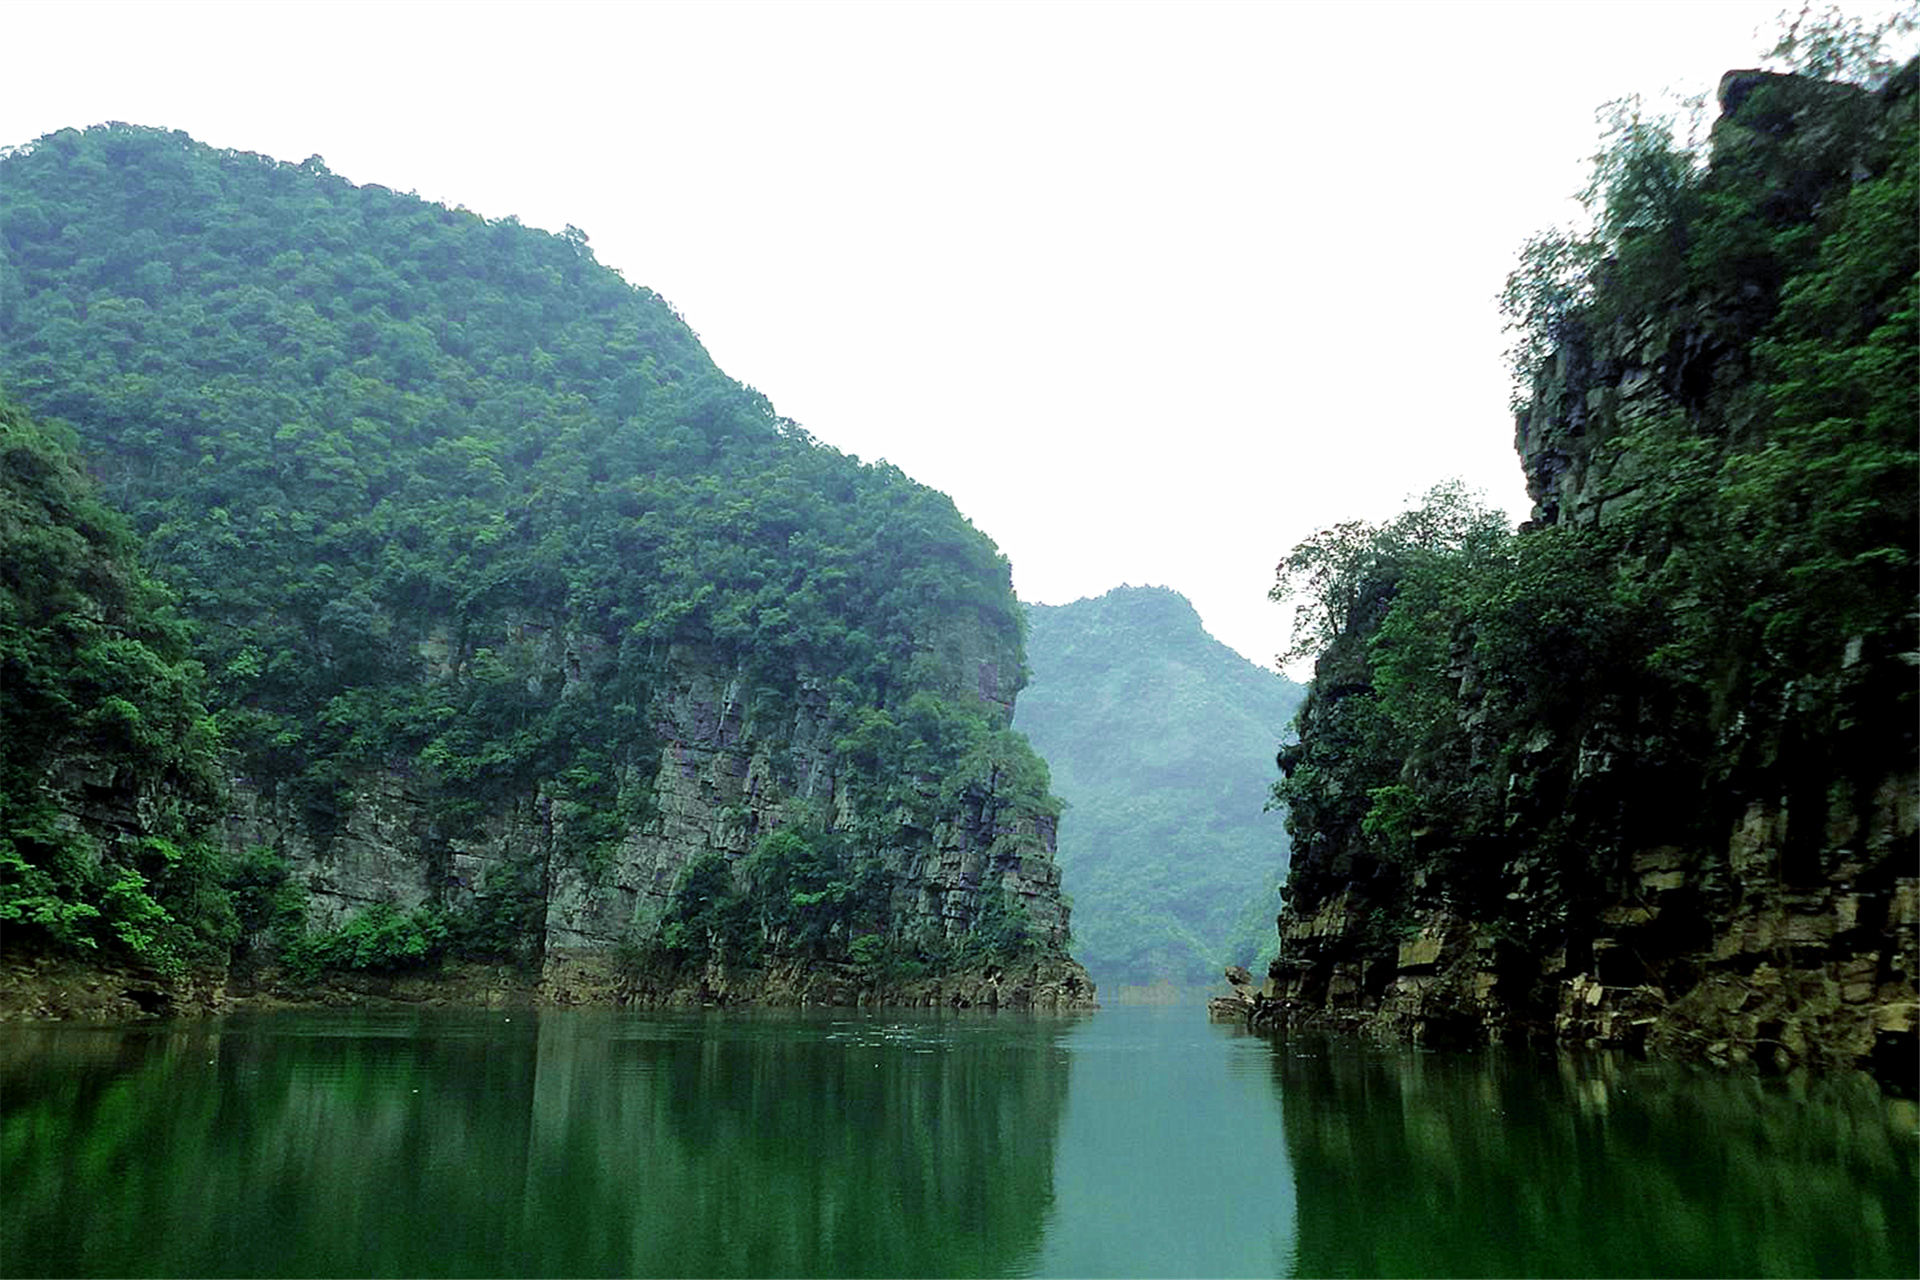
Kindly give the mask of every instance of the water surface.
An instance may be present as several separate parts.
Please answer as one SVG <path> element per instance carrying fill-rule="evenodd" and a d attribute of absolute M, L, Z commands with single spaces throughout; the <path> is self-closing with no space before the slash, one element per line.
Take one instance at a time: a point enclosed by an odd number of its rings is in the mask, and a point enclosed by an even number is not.
<path fill-rule="evenodd" d="M 1601 1057 L 1504 1050 L 1445 1055 L 1312 1039 L 1262 1040 L 1183 1008 L 1146 1007 L 1067 1017 L 982 1012 L 542 1013 L 290 1013 L 118 1028 L 11 1029 L 0 1041 L 0 1272 L 10 1275 L 1112 1275 L 1897 1275 L 1917 1272 L 1914 1111 L 1855 1080 L 1800 1085 Z"/>

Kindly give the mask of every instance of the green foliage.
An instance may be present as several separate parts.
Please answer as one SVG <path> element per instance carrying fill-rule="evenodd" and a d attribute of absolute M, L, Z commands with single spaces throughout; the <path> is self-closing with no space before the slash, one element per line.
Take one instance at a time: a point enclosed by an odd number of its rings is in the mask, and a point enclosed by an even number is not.
<path fill-rule="evenodd" d="M 717 369 L 670 306 L 597 264 L 583 234 L 552 235 L 341 180 L 322 169 L 203 147 L 180 134 L 118 125 L 53 134 L 0 159 L 0 216 L 8 305 L 0 317 L 0 372 L 29 404 L 84 425 L 110 496 L 128 509 L 200 624 L 215 714 L 248 779 L 298 800 L 321 835 L 338 824 L 352 779 L 369 767 L 411 763 L 450 833 L 501 801 L 549 781 L 568 857 L 595 872 L 625 822 L 645 816 L 650 799 L 627 780 L 652 776 L 648 709 L 669 647 L 692 644 L 744 669 L 750 684 L 784 698 L 800 672 L 831 673 L 837 709 L 897 711 L 920 692 L 970 702 L 983 663 L 1018 672 L 1020 625 L 1005 558 L 946 500 L 886 464 L 866 465 L 823 446 Z M 98 702 L 90 727 L 128 742 L 161 736 L 136 703 Z M 98 679 L 111 688 L 133 655 L 100 648 Z M 575 677 L 593 681 L 594 698 L 568 698 Z M 587 638 L 570 657 L 561 636 Z"/>
<path fill-rule="evenodd" d="M 824 681 L 831 715 L 858 752 L 855 823 L 869 845 L 962 796 L 1012 820 L 1056 813 L 1043 767 L 995 709 L 1018 691 L 1022 626 L 1005 557 L 938 492 L 823 446 L 715 366 L 671 306 L 599 265 L 577 229 L 558 236 L 342 180 L 321 167 L 208 148 L 176 132 L 114 125 L 59 132 L 0 156 L 0 378 L 34 410 L 79 424 L 105 499 L 130 514 L 132 528 L 83 491 L 69 438 L 26 448 L 8 411 L 7 476 L 58 491 L 45 512 L 0 516 L 8 587 L 0 637 L 8 664 L 9 770 L 0 788 L 10 833 L 0 855 L 0 913 L 71 945 L 174 946 L 148 900 L 174 916 L 181 893 L 241 894 L 246 922 L 197 930 L 279 934 L 286 886 L 252 864 L 225 890 L 200 853 L 157 864 L 76 850 L 34 798 L 53 740 L 147 760 L 175 787 L 209 788 L 221 746 L 250 785 L 289 804 L 317 838 L 339 831 L 369 770 L 406 770 L 426 802 L 436 843 L 477 835 L 483 817 L 531 797 L 551 810 L 557 857 L 602 884 L 620 839 L 650 819 L 660 744 L 651 721 L 672 653 L 737 670 L 761 728 L 787 719 L 800 686 Z M 418 936 L 461 954 L 530 955 L 534 880 L 518 868 Z M 383 922 L 369 951 L 319 939 L 294 959 L 308 971 L 419 959 Z M 180 611 L 133 565 L 136 546 L 179 588 Z"/>
<path fill-rule="evenodd" d="M 1781 34 L 1766 56 L 1778 69 L 1826 80 L 1839 80 L 1878 88 L 1901 63 L 1889 50 L 1920 27 L 1920 12 L 1907 3 L 1875 19 L 1831 5 L 1818 11 L 1806 3 L 1798 11 L 1786 10 L 1779 15 Z"/>
<path fill-rule="evenodd" d="M 304 927 L 306 893 L 291 880 L 287 859 L 266 846 L 256 846 L 228 863 L 222 882 L 230 895 L 240 941 L 246 947 L 256 935 L 270 938 L 283 945 L 297 937 Z"/>
<path fill-rule="evenodd" d="M 1021 734 L 1002 726 L 981 705 L 953 701 L 922 690 L 894 709 L 864 707 L 852 713 L 845 733 L 835 743 L 836 756 L 846 768 L 849 786 L 874 818 L 874 836 L 903 816 L 919 829 L 929 829 L 936 817 L 967 801 L 984 804 L 992 821 L 1057 820 L 1061 804 L 1051 795 L 1049 769 Z"/>
<path fill-rule="evenodd" d="M 540 951 L 546 911 L 540 868 L 530 860 L 520 865 L 507 864 L 491 866 L 470 900 L 444 914 L 449 954 L 465 959 L 486 959 L 518 964 L 532 964 Z"/>
<path fill-rule="evenodd" d="M 1600 148 L 1593 157 L 1590 178 L 1578 198 L 1593 219 L 1601 242 L 1614 252 L 1638 236 L 1649 234 L 1670 240 L 1683 251 L 1687 240 L 1690 194 L 1696 179 L 1697 153 L 1675 142 L 1676 123 L 1673 115 L 1654 112 L 1640 94 L 1633 94 L 1604 105 L 1597 114 L 1600 130 Z"/>
<path fill-rule="evenodd" d="M 1504 332 L 1514 335 L 1505 357 L 1514 382 L 1509 406 L 1518 414 L 1527 408 L 1534 373 L 1542 368 L 1568 334 L 1569 321 L 1582 313 L 1592 298 L 1591 273 L 1602 257 L 1600 242 L 1569 229 L 1551 228 L 1529 237 L 1520 250 L 1518 266 L 1509 275 L 1498 301 Z M 1308 654 L 1289 651 L 1288 660 Z"/>
<path fill-rule="evenodd" d="M 1507 786 L 1519 757 L 1530 743 L 1578 738 L 1606 697 L 1631 693 L 1647 648 L 1663 623 L 1633 579 L 1618 568 L 1625 540 L 1615 531 L 1550 529 L 1510 533 L 1499 514 L 1468 504 L 1456 490 L 1430 494 L 1427 507 L 1388 523 L 1380 537 L 1355 542 L 1362 582 L 1342 644 L 1323 653 L 1294 744 L 1281 749 L 1282 781 L 1274 786 L 1274 801 L 1285 806 L 1297 850 L 1287 895 L 1298 906 L 1316 903 L 1352 866 L 1334 853 L 1343 844 L 1399 877 L 1424 884 L 1429 895 L 1504 913 L 1490 876 L 1515 854 L 1509 831 L 1523 800 Z M 1392 530 L 1455 529 L 1458 536 L 1405 541 Z"/>
<path fill-rule="evenodd" d="M 1507 353 L 1515 412 L 1526 411 L 1534 384 L 1555 352 L 1590 328 L 1646 316 L 1683 288 L 1734 295 L 1757 288 L 1769 298 L 1781 275 L 1801 264 L 1808 229 L 1782 212 L 1801 213 L 1794 190 L 1778 189 L 1761 196 L 1732 162 L 1707 167 L 1697 126 L 1680 138 L 1681 120 L 1699 120 L 1705 100 L 1694 97 L 1662 111 L 1635 93 L 1606 104 L 1596 114 L 1601 133 L 1588 180 L 1579 195 L 1592 230 L 1549 229 L 1528 238 L 1498 300 L 1505 330 L 1514 336 Z M 1887 51 L 1916 29 L 1916 10 L 1908 7 L 1874 22 L 1830 7 L 1818 13 L 1809 6 L 1780 15 L 1781 32 L 1768 57 L 1777 67 L 1801 76 L 1879 87 L 1899 63 Z M 1836 146 L 1824 154 L 1800 153 L 1798 184 L 1806 189 L 1821 185 L 1850 168 L 1849 128 L 1825 130 Z M 1735 117 L 1772 132 L 1789 126 L 1777 85 L 1759 85 L 1739 105 Z"/>
<path fill-rule="evenodd" d="M 1379 527 L 1354 522 L 1306 540 L 1283 562 L 1272 599 L 1283 601 L 1305 595 L 1309 603 L 1295 612 L 1295 647 L 1302 647 L 1301 616 L 1308 618 L 1306 636 L 1322 643 L 1314 688 L 1297 719 L 1298 740 L 1281 748 L 1278 761 L 1285 777 L 1272 788 L 1273 804 L 1284 807 L 1296 855 L 1289 876 L 1289 896 L 1295 898 L 1325 860 L 1299 856 L 1317 834 L 1368 825 L 1397 849 L 1411 837 L 1400 777 L 1418 754 L 1433 755 L 1453 727 L 1447 681 L 1456 659 L 1451 622 L 1460 565 L 1495 557 L 1506 534 L 1501 517 L 1480 507 L 1455 486 L 1436 489 L 1421 506 Z"/>
<path fill-rule="evenodd" d="M 286 944 L 279 957 L 287 974 L 297 982 L 312 983 L 328 971 L 391 972 L 422 968 L 438 962 L 446 952 L 450 932 L 443 913 L 427 905 L 402 914 L 389 903 L 375 903 L 334 930 L 304 933 Z"/>
<path fill-rule="evenodd" d="M 963 943 L 961 954 L 964 961 L 1008 960 L 1020 957 L 1034 949 L 1038 941 L 1030 913 L 1007 892 L 987 890 L 980 895 L 980 905 Z"/>
<path fill-rule="evenodd" d="M 1592 158 L 1589 179 L 1579 196 L 1592 230 L 1551 228 L 1527 238 L 1498 300 L 1505 331 L 1513 335 L 1506 357 L 1513 378 L 1512 409 L 1525 412 L 1536 377 L 1555 353 L 1590 327 L 1636 313 L 1678 284 L 1697 230 L 1700 168 L 1697 147 L 1676 142 L 1676 114 L 1656 110 L 1638 94 L 1612 101 L 1599 109 L 1600 147 Z M 1701 104 L 1696 100 L 1682 105 L 1697 113 Z"/>
<path fill-rule="evenodd" d="M 219 955 L 235 929 L 207 832 L 218 787 L 216 733 L 200 698 L 202 672 L 189 655 L 189 633 L 166 591 L 140 568 L 137 541 L 123 519 L 99 501 L 78 460 L 70 432 L 38 423 L 11 403 L 0 402 L 0 690 L 0 916 L 11 938 L 76 948 L 113 950 L 170 973 Z M 120 806 L 138 835 L 91 835 L 71 813 L 84 802 Z"/>
<path fill-rule="evenodd" d="M 1472 551 L 1505 529 L 1504 519 L 1479 504 L 1456 480 L 1436 487 L 1417 505 L 1381 527 L 1352 521 L 1315 534 L 1294 547 L 1276 569 L 1276 582 L 1268 597 L 1276 603 L 1293 603 L 1290 648 L 1277 659 L 1281 666 L 1298 658 L 1321 654 L 1357 624 L 1367 621 L 1366 606 L 1380 582 L 1392 579 L 1407 560 L 1465 549 Z"/>
<path fill-rule="evenodd" d="M 1059 825 L 1058 856 L 1065 882 L 1073 889 L 1074 954 L 1109 992 L 1118 984 L 1150 984 L 1162 978 L 1188 987 L 1212 983 L 1228 963 L 1248 963 L 1277 941 L 1273 925 L 1288 847 L 1281 818 L 1263 811 L 1272 772 L 1272 745 L 1292 717 L 1303 691 L 1280 675 L 1257 667 L 1208 635 L 1190 603 L 1169 588 L 1120 587 L 1099 597 L 1059 606 L 1029 606 L 1032 682 L 1021 696 L 1015 722 L 1047 759 L 1055 788 L 1070 804 Z"/>
<path fill-rule="evenodd" d="M 878 858 L 862 851 L 846 834 L 810 824 L 768 832 L 738 863 L 716 850 L 696 858 L 684 867 L 664 913 L 650 936 L 635 935 L 621 950 L 619 963 L 631 976 L 683 973 L 713 964 L 757 966 L 778 962 L 841 965 L 872 981 L 904 981 L 945 969 L 1017 959 L 1045 945 L 1026 911 L 1001 900 L 1005 895 L 982 889 L 977 917 L 957 943 L 904 936 L 892 913 L 895 879 Z"/>
<path fill-rule="evenodd" d="M 1287 896 L 1301 910 L 1354 883 L 1392 912 L 1415 902 L 1451 905 L 1528 947 L 1564 933 L 1618 886 L 1620 850 L 1724 837 L 1726 796 L 1795 792 L 1795 847 L 1818 846 L 1827 808 L 1912 754 L 1915 532 L 1920 521 L 1920 271 L 1914 125 L 1859 90 L 1764 80 L 1729 101 L 1710 170 L 1696 168 L 1668 122 L 1649 118 L 1632 99 L 1615 105 L 1585 198 L 1595 214 L 1596 238 L 1537 237 L 1505 295 L 1523 385 L 1584 401 L 1539 409 L 1605 478 L 1605 504 L 1517 534 L 1467 520 L 1470 536 L 1419 544 L 1394 531 L 1347 524 L 1306 542 L 1284 564 L 1276 599 L 1305 596 L 1303 636 L 1321 658 L 1274 796 L 1287 805 L 1295 852 Z M 1625 351 L 1662 379 L 1632 402 L 1612 398 Z M 1666 353 L 1640 335 L 1673 334 Z"/>

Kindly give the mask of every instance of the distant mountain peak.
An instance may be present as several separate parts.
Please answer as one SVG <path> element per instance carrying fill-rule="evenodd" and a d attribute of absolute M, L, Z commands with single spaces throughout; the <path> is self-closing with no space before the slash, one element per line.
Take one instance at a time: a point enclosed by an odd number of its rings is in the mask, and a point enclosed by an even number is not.
<path fill-rule="evenodd" d="M 1273 754 L 1304 692 L 1299 685 L 1248 660 L 1209 634 L 1191 601 L 1171 587 L 1125 584 L 1096 596 L 1057 606 L 1028 604 L 1030 682 L 1020 699 L 1015 724 L 1049 760 L 1055 790 L 1071 806 L 1059 829 L 1059 853 L 1066 890 L 1075 898 L 1076 952 L 1106 988 L 1166 980 L 1188 987 L 1212 981 L 1226 963 L 1258 962 L 1269 941 L 1287 849 L 1282 817 L 1264 809 L 1274 772 Z"/>

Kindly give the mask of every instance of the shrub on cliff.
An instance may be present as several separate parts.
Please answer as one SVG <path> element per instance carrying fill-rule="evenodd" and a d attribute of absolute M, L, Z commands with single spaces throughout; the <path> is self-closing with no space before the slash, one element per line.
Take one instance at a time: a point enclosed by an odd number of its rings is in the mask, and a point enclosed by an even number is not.
<path fill-rule="evenodd" d="M 201 670 L 190 656 L 190 634 L 167 591 L 140 566 L 140 545 L 122 517 L 99 500 L 80 463 L 71 432 L 38 423 L 13 404 L 0 401 L 0 920 L 10 945 L 30 941 L 119 952 L 169 972 L 222 954 L 236 930 L 209 829 L 218 788 L 217 735 L 200 700 Z"/>
<path fill-rule="evenodd" d="M 1624 850 L 1723 837 L 1742 795 L 1792 795 L 1794 849 L 1818 850 L 1827 823 L 1862 818 L 1866 792 L 1913 757 L 1916 545 L 1920 498 L 1920 237 L 1914 228 L 1917 63 L 1878 92 L 1775 76 L 1730 80 L 1710 167 L 1693 166 L 1666 129 L 1623 114 L 1588 186 L 1598 231 L 1591 242 L 1535 241 L 1507 293 L 1528 395 L 1521 433 L 1561 432 L 1551 463 L 1595 468 L 1577 511 L 1555 472 L 1531 477 L 1542 523 L 1519 533 L 1409 548 L 1392 530 L 1346 525 L 1303 543 L 1283 564 L 1275 599 L 1307 595 L 1295 634 L 1321 653 L 1297 744 L 1281 753 L 1295 851 L 1289 904 L 1304 912 L 1349 883 L 1401 910 L 1416 899 L 1458 907 L 1530 946 L 1560 935 L 1615 889 Z"/>

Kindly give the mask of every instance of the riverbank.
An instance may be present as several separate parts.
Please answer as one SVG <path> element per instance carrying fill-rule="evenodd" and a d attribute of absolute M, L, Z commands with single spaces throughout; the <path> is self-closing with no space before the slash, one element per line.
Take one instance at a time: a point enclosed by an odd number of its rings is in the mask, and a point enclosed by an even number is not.
<path fill-rule="evenodd" d="M 433 969 L 393 973 L 332 972 L 311 983 L 296 982 L 273 966 L 248 966 L 169 977 L 125 963 L 52 953 L 0 955 L 0 1023 L 36 1021 L 129 1021 L 143 1018 L 209 1016 L 242 1011 L 342 1007 L 527 1008 L 536 1007 L 973 1007 L 1066 1011 L 1095 1009 L 1094 987 L 1041 963 L 987 967 L 912 980 L 872 981 L 840 968 L 793 965 L 773 969 L 709 967 L 698 972 L 634 977 L 621 972 L 609 952 L 578 951 L 552 953 L 537 971 L 505 964 L 449 962 Z"/>

